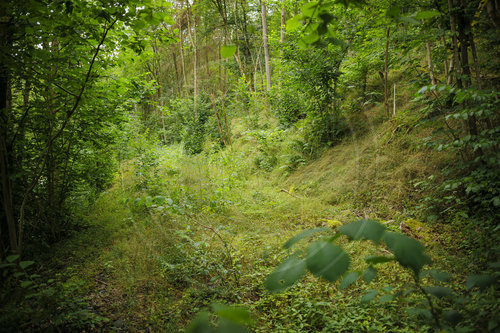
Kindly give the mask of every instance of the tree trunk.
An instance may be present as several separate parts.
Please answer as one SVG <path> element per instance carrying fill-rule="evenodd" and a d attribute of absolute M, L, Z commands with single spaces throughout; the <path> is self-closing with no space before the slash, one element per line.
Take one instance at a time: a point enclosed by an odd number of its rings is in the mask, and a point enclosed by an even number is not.
<path fill-rule="evenodd" d="M 487 0 L 487 11 L 489 15 L 491 21 L 494 27 L 495 27 L 500 30 L 500 4 L 499 0 Z"/>
<path fill-rule="evenodd" d="M 267 13 L 266 9 L 265 2 L 264 0 L 261 0 L 261 5 L 262 23 L 263 35 L 264 51 L 265 61 L 266 77 L 267 91 L 269 92 L 271 88 L 271 76 L 270 63 L 268 42 L 267 23 Z"/>
<path fill-rule="evenodd" d="M 456 17 L 454 4 L 454 0 L 448 0 L 449 11 L 450 19 L 450 28 L 452 35 L 453 60 L 453 67 L 449 74 L 454 75 L 458 86 L 460 88 L 462 87 L 462 83 L 460 75 L 460 68 L 459 51 L 457 38 L 456 25 Z"/>
<path fill-rule="evenodd" d="M 177 89 L 179 94 L 181 93 L 181 82 L 180 82 L 178 66 L 177 62 L 177 58 L 176 54 L 174 50 L 171 51 L 173 52 L 171 52 L 174 65 L 175 76 Z"/>
<path fill-rule="evenodd" d="M 286 22 L 285 24 L 285 19 L 286 9 L 284 1 L 282 4 L 281 16 L 280 29 L 280 59 L 279 80 L 279 86 L 281 89 L 282 81 L 282 70 L 283 52 L 284 42 L 285 32 L 285 28 Z"/>
<path fill-rule="evenodd" d="M 471 83 L 471 75 L 468 52 L 469 40 L 469 34 L 471 34 L 471 24 L 466 12 L 467 2 L 466 0 L 459 0 L 460 9 L 458 18 L 457 23 L 458 36 L 460 43 L 460 49 L 461 71 L 463 75 L 464 79 L 463 84 L 465 88 L 470 87 Z M 474 136 L 478 134 L 477 121 L 475 114 L 473 114 L 468 117 L 468 129 L 470 134 Z M 480 150 L 477 151 L 481 154 Z"/>
<path fill-rule="evenodd" d="M 464 87 L 469 87 L 471 83 L 471 74 L 469 60 L 469 51 L 468 53 L 469 41 L 468 30 L 470 30 L 470 22 L 466 14 L 466 1 L 462 0 L 459 0 L 459 11 L 457 21 L 457 28 L 459 44 L 460 56 L 461 72 L 463 79 L 463 83 L 462 81 Z"/>
<path fill-rule="evenodd" d="M 8 236 L 8 242 L 10 246 L 10 250 L 16 253 L 20 252 L 17 236 L 16 221 L 14 213 L 13 196 L 13 189 L 11 181 L 11 172 L 12 166 L 10 165 L 12 153 L 11 149 L 12 145 L 9 142 L 9 127 L 10 109 L 9 96 L 11 96 L 10 76 L 8 67 L 2 62 L 0 62 L 0 177 L 2 192 L 1 202 L 5 215 L 5 221 L 7 226 Z M 0 47 L 4 50 L 9 50 L 11 43 L 11 36 L 10 29 L 11 25 L 10 20 L 4 20 L 7 14 L 3 5 L 0 14 L 2 21 L 0 21 Z M 5 228 L 0 225 L 0 232 Z"/>
<path fill-rule="evenodd" d="M 482 89 L 482 81 L 480 72 L 479 67 L 476 49 L 472 29 L 469 34 L 469 41 L 471 49 L 471 53 L 473 58 L 473 62 L 476 80 L 476 83 L 479 89 Z"/>
<path fill-rule="evenodd" d="M 181 63 L 181 67 L 183 82 L 182 86 L 185 94 L 186 94 L 186 82 L 187 82 L 186 78 L 185 63 L 185 59 L 183 49 L 183 39 L 182 26 L 180 23 L 179 34 L 179 43 L 180 53 Z"/>
<path fill-rule="evenodd" d="M 431 83 L 432 85 L 436 85 L 436 82 L 434 73 L 434 69 L 433 65 L 432 60 L 431 46 L 429 41 L 426 41 L 426 51 L 427 61 L 430 79 L 431 79 Z M 422 18 L 422 24 L 426 23 L 425 22 Z"/>
<path fill-rule="evenodd" d="M 430 42 L 426 42 L 426 44 L 427 60 L 429 73 L 432 85 L 436 85 L 436 79 L 435 81 L 434 71 L 431 54 L 431 49 Z"/>
<path fill-rule="evenodd" d="M 447 46 L 446 41 L 445 34 L 444 32 L 441 36 L 441 38 L 445 52 L 445 54 L 444 61 L 443 61 L 445 77 L 448 78 L 449 76 L 448 63 Z M 439 24 L 438 23 L 438 28 L 441 29 L 441 25 Z"/>
<path fill-rule="evenodd" d="M 194 120 L 198 119 L 197 103 L 198 89 L 198 81 L 197 72 L 198 62 L 197 43 L 197 39 L 196 28 L 197 22 L 196 17 L 193 12 L 193 19 L 194 23 L 193 32 L 191 32 L 191 26 L 190 21 L 189 12 L 192 12 L 190 7 L 189 0 L 186 1 L 189 10 L 187 19 L 188 27 L 188 32 L 193 49 L 194 60 L 193 67 L 193 82 L 194 114 Z"/>
<path fill-rule="evenodd" d="M 219 91 L 223 92 L 222 79 L 222 62 L 221 49 L 221 45 L 219 42 L 218 47 L 218 51 L 217 55 L 218 61 L 218 81 Z"/>

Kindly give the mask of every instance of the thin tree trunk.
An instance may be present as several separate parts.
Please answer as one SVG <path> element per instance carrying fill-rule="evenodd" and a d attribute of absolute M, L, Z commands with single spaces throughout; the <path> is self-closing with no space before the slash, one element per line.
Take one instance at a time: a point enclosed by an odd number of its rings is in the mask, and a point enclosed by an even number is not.
<path fill-rule="evenodd" d="M 175 73 L 176 83 L 177 88 L 179 95 L 181 92 L 181 84 L 179 76 L 178 66 L 177 62 L 177 58 L 176 54 L 174 50 L 171 51 L 173 52 L 171 52 L 173 60 Z"/>
<path fill-rule="evenodd" d="M 285 27 L 286 25 L 285 20 L 286 8 L 284 2 L 282 5 L 281 15 L 280 34 L 280 44 L 283 45 L 284 43 L 285 31 Z"/>
<path fill-rule="evenodd" d="M 265 61 L 266 77 L 267 91 L 269 92 L 271 89 L 271 76 L 269 50 L 268 44 L 267 21 L 267 13 L 266 9 L 265 2 L 264 0 L 261 0 L 261 7 L 262 21 L 263 37 L 264 51 Z"/>
<path fill-rule="evenodd" d="M 216 0 L 212 0 L 216 6 L 223 22 L 224 35 L 226 43 L 231 43 L 231 40 L 228 29 L 228 24 L 226 10 L 226 5 L 225 1 Z M 240 73 L 247 83 L 247 77 L 244 70 L 239 54 L 239 48 L 237 48 L 233 56 L 237 62 Z M 236 40 L 238 40 L 238 32 L 237 9 L 237 0 L 234 4 L 235 22 L 235 30 Z M 226 68 L 224 68 L 224 92 L 228 91 L 227 90 L 226 79 Z M 224 60 L 227 62 L 227 59 Z"/>
<path fill-rule="evenodd" d="M 223 90 L 222 81 L 222 62 L 221 49 L 221 45 L 219 42 L 218 47 L 218 81 L 219 89 L 222 93 Z"/>
<path fill-rule="evenodd" d="M 454 57 L 452 57 L 450 61 L 449 67 L 448 71 L 447 84 L 450 85 L 452 81 L 452 77 L 451 73 L 453 72 L 454 68 Z"/>
<path fill-rule="evenodd" d="M 429 42 L 426 42 L 427 59 L 429 72 L 430 77 L 432 85 L 435 85 L 436 83 L 433 66 L 431 54 L 431 47 Z"/>
<path fill-rule="evenodd" d="M 0 135 L 0 173 L 2 185 L 2 202 L 6 220 L 9 237 L 9 242 L 11 251 L 15 252 L 19 252 L 17 240 L 17 236 L 16 223 L 14 215 L 14 210 L 12 196 L 12 189 L 10 179 L 8 160 L 8 152 L 5 140 L 4 135 Z M 4 88 L 0 84 L 0 88 Z"/>
<path fill-rule="evenodd" d="M 180 50 L 181 64 L 181 68 L 183 81 L 183 85 L 182 85 L 184 89 L 183 89 L 186 95 L 186 84 L 187 80 L 186 80 L 185 61 L 183 49 L 183 38 L 182 27 L 180 24 L 179 35 L 179 44 Z"/>
<path fill-rule="evenodd" d="M 260 61 L 260 56 L 263 43 L 260 46 L 258 51 L 256 60 L 254 68 L 254 89 L 256 93 L 258 90 L 257 84 L 258 76 L 258 68 Z"/>
<path fill-rule="evenodd" d="M 283 52 L 285 33 L 285 19 L 286 9 L 284 1 L 282 4 L 281 16 L 280 29 L 280 63 L 284 62 L 283 61 Z M 282 65 L 280 65 L 279 74 L 279 86 L 281 89 L 282 81 Z"/>
<path fill-rule="evenodd" d="M 464 79 L 463 84 L 465 88 L 470 87 L 471 83 L 471 74 L 469 60 L 468 49 L 470 38 L 469 40 L 469 35 L 472 28 L 468 17 L 466 13 L 467 1 L 465 0 L 459 0 L 460 10 L 457 22 L 458 37 L 460 42 L 460 49 L 461 71 L 463 75 Z M 478 134 L 477 121 L 475 114 L 473 112 L 468 118 L 468 125 L 469 133 L 474 136 Z M 482 154 L 481 149 L 478 149 L 477 153 Z"/>
<path fill-rule="evenodd" d="M 11 168 L 10 164 L 12 152 L 10 148 L 13 143 L 9 144 L 9 129 L 10 107 L 9 96 L 11 96 L 10 76 L 8 67 L 4 64 L 0 62 L 0 177 L 2 188 L 2 204 L 5 215 L 5 219 L 7 226 L 10 250 L 17 253 L 21 252 L 17 240 L 18 233 L 16 229 L 16 224 L 12 194 L 13 194 L 10 172 Z M 10 34 L 11 23 L 5 19 L 0 22 L 0 45 L 3 50 L 9 50 L 11 43 L 11 32 Z M 7 14 L 5 6 L 1 6 L 0 17 L 6 18 Z M 2 229 L 0 225 L 0 233 Z"/>
<path fill-rule="evenodd" d="M 482 81 L 480 72 L 478 62 L 477 54 L 474 40 L 473 33 L 471 30 L 469 33 L 469 41 L 471 49 L 471 53 L 473 58 L 474 72 L 475 70 L 476 83 L 479 89 L 482 89 Z"/>
<path fill-rule="evenodd" d="M 446 42 L 445 33 L 444 32 L 441 36 L 441 38 L 445 52 L 444 63 L 444 67 L 445 77 L 448 79 L 449 74 L 448 65 L 447 45 Z M 438 28 L 441 29 L 441 26 L 442 25 L 438 24 Z"/>
<path fill-rule="evenodd" d="M 487 0 L 487 11 L 489 15 L 491 22 L 495 28 L 500 29 L 500 2 L 497 0 Z"/>
<path fill-rule="evenodd" d="M 433 65 L 432 60 L 431 46 L 429 41 L 426 41 L 426 51 L 428 68 L 431 81 L 431 82 L 432 85 L 436 85 L 436 82 L 434 73 L 434 69 Z M 424 23 L 424 20 L 422 20 L 422 23 Z"/>
<path fill-rule="evenodd" d="M 459 51 L 457 38 L 456 25 L 456 19 L 454 11 L 455 10 L 454 5 L 454 0 L 448 0 L 449 11 L 450 19 L 450 28 L 452 35 L 453 60 L 453 70 L 449 73 L 450 75 L 455 74 L 456 81 L 459 88 L 463 87 L 460 75 L 460 68 Z"/>
<path fill-rule="evenodd" d="M 235 58 L 237 62 L 244 80 L 248 85 L 250 92 L 252 92 L 252 86 L 251 82 L 248 78 L 245 67 L 243 65 L 239 52 L 239 47 L 237 47 L 235 54 Z M 235 21 L 235 36 L 237 41 L 239 41 L 238 26 L 238 9 L 237 5 L 238 1 L 235 1 L 234 5 Z"/>
<path fill-rule="evenodd" d="M 459 13 L 457 21 L 458 25 L 457 26 L 458 37 L 460 44 L 459 43 L 460 57 L 461 71 L 463 78 L 463 86 L 467 88 L 471 83 L 471 74 L 469 60 L 469 54 L 468 50 L 469 42 L 468 30 L 470 29 L 470 22 L 469 22 L 465 12 L 466 8 L 466 1 L 463 0 L 459 0 Z"/>
<path fill-rule="evenodd" d="M 194 90 L 193 94 L 194 100 L 194 120 L 198 119 L 197 103 L 198 91 L 198 83 L 197 70 L 198 64 L 197 43 L 196 24 L 197 26 L 196 17 L 193 12 L 193 19 L 194 23 L 193 32 L 191 32 L 190 18 L 189 15 L 187 19 L 188 27 L 188 32 L 193 49 L 194 60 L 193 67 L 193 86 Z M 191 12 L 191 8 L 188 0 L 186 2 L 188 6 L 190 12 Z"/>

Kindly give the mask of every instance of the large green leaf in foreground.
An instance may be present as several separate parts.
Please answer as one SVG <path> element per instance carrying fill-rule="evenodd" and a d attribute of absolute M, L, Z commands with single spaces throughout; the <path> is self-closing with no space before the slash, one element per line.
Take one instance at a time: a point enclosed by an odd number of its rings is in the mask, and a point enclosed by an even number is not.
<path fill-rule="evenodd" d="M 376 221 L 363 219 L 344 225 L 339 228 L 339 232 L 343 233 L 343 234 L 348 236 L 350 239 L 355 240 L 366 239 L 371 240 L 377 244 L 378 244 L 383 235 L 385 231 L 385 227 Z"/>
<path fill-rule="evenodd" d="M 424 246 L 418 241 L 405 235 L 392 232 L 386 232 L 383 237 L 383 240 L 394 254 L 397 260 L 402 266 L 410 268 L 418 275 L 423 266 L 432 262 L 430 258 L 426 255 Z"/>
<path fill-rule="evenodd" d="M 299 258 L 296 256 L 291 256 L 285 261 L 276 268 L 268 277 L 264 283 L 265 288 L 272 292 L 277 292 L 287 288 L 292 285 L 304 275 L 306 268 L 306 264 L 304 260 Z"/>
<path fill-rule="evenodd" d="M 334 282 L 342 276 L 348 269 L 350 261 L 349 256 L 340 247 L 336 246 L 329 242 L 320 240 L 313 243 L 308 250 L 306 261 L 308 269 L 315 275 L 324 278 L 330 282 Z"/>

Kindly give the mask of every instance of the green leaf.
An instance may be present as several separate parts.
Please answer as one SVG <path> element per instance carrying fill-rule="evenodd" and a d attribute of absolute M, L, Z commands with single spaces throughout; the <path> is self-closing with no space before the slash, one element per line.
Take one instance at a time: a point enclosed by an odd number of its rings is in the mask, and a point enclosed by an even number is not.
<path fill-rule="evenodd" d="M 317 241 L 309 247 L 306 259 L 308 269 L 315 275 L 323 278 L 330 282 L 334 282 L 347 271 L 350 261 L 349 256 L 339 247 L 325 241 Z"/>
<path fill-rule="evenodd" d="M 382 238 L 389 248 L 395 255 L 396 259 L 401 265 L 412 269 L 417 276 L 423 266 L 432 262 L 430 258 L 426 255 L 424 246 L 418 241 L 405 235 L 392 232 L 386 232 Z"/>
<path fill-rule="evenodd" d="M 378 291 L 376 290 L 369 290 L 361 299 L 361 303 L 366 303 L 370 302 L 378 295 Z"/>
<path fill-rule="evenodd" d="M 418 20 L 425 19 L 427 19 L 439 16 L 442 15 L 437 11 L 420 11 L 422 12 L 418 12 L 415 18 Z"/>
<path fill-rule="evenodd" d="M 399 17 L 399 20 L 410 24 L 413 25 L 419 25 L 420 23 L 419 21 L 412 17 L 408 16 L 403 16 Z"/>
<path fill-rule="evenodd" d="M 21 287 L 24 288 L 25 288 L 33 284 L 33 282 L 31 281 L 24 281 L 21 283 Z"/>
<path fill-rule="evenodd" d="M 221 48 L 221 57 L 224 58 L 228 58 L 234 55 L 237 49 L 237 46 L 233 44 L 234 45 L 223 45 Z"/>
<path fill-rule="evenodd" d="M 233 322 L 232 321 L 225 318 L 219 318 L 218 323 L 218 328 L 216 332 L 219 333 L 250 333 L 250 330 L 244 326 L 240 324 Z"/>
<path fill-rule="evenodd" d="M 462 319 L 463 317 L 458 311 L 454 310 L 447 310 L 449 311 L 445 311 L 443 314 L 444 319 L 454 325 L 458 324 Z"/>
<path fill-rule="evenodd" d="M 432 314 L 429 309 L 414 308 L 410 308 L 407 310 L 408 314 L 409 314 L 414 316 L 426 318 L 426 319 L 431 320 L 432 318 Z"/>
<path fill-rule="evenodd" d="M 16 255 L 18 254 L 15 255 L 11 255 L 6 257 L 6 261 L 10 263 L 11 263 L 15 261 L 20 258 L 20 255 Z"/>
<path fill-rule="evenodd" d="M 493 319 L 488 322 L 488 331 L 492 331 L 499 326 L 498 322 L 494 319 Z"/>
<path fill-rule="evenodd" d="M 297 45 L 300 49 L 304 50 L 310 47 L 309 46 L 308 44 L 304 42 L 302 38 L 300 38 L 297 43 Z"/>
<path fill-rule="evenodd" d="M 485 275 L 472 275 L 467 277 L 466 283 L 466 287 L 469 289 L 476 287 L 480 288 L 482 290 L 492 285 L 496 282 L 496 277 L 492 275 L 488 275 L 484 274 Z"/>
<path fill-rule="evenodd" d="M 302 12 L 304 16 L 311 17 L 314 15 L 315 17 L 318 13 L 318 1 L 311 1 L 302 6 Z"/>
<path fill-rule="evenodd" d="M 429 271 L 429 273 L 433 278 L 435 281 L 440 282 L 445 282 L 449 280 L 450 279 L 450 275 L 449 273 L 435 270 L 433 270 Z"/>
<path fill-rule="evenodd" d="M 286 30 L 288 31 L 292 31 L 296 30 L 301 26 L 302 26 L 304 18 L 302 14 L 298 14 L 300 15 L 296 15 L 291 18 L 287 20 L 286 25 Z"/>
<path fill-rule="evenodd" d="M 21 261 L 19 264 L 19 267 L 20 265 L 21 269 L 25 269 L 30 266 L 34 264 L 36 262 L 32 261 Z"/>
<path fill-rule="evenodd" d="M 371 255 L 366 257 L 365 258 L 365 262 L 372 265 L 375 264 L 384 263 L 392 261 L 396 260 L 395 259 L 394 257 L 390 257 L 380 256 Z"/>
<path fill-rule="evenodd" d="M 378 301 L 381 303 L 385 303 L 390 302 L 394 299 L 394 296 L 392 295 L 382 295 L 379 299 Z"/>
<path fill-rule="evenodd" d="M 362 277 L 365 283 L 368 284 L 375 278 L 377 274 L 377 270 L 372 266 L 370 266 L 362 273 Z"/>
<path fill-rule="evenodd" d="M 306 230 L 295 236 L 287 241 L 283 246 L 286 250 L 290 248 L 299 241 L 312 235 L 319 232 L 331 230 L 332 229 L 325 227 L 321 227 L 323 228 L 317 228 Z"/>
<path fill-rule="evenodd" d="M 224 318 L 236 323 L 244 325 L 248 325 L 252 324 L 252 320 L 249 312 L 243 308 L 233 307 L 228 306 L 220 304 L 213 304 L 212 306 L 215 312 L 219 317 Z"/>
<path fill-rule="evenodd" d="M 383 235 L 385 231 L 385 227 L 379 223 L 375 221 L 371 220 L 359 220 L 340 227 L 338 231 L 346 235 L 351 239 L 354 240 L 366 239 L 371 240 L 378 244 Z"/>
<path fill-rule="evenodd" d="M 339 286 L 339 289 L 342 290 L 348 287 L 356 281 L 360 275 L 359 272 L 351 272 L 344 277 Z"/>
<path fill-rule="evenodd" d="M 211 333 L 215 331 L 210 327 L 209 314 L 206 312 L 200 312 L 195 318 L 189 325 L 187 331 L 189 333 Z"/>
<path fill-rule="evenodd" d="M 355 7 L 361 7 L 362 5 L 366 5 L 366 1 L 364 0 L 336 0 L 335 3 L 339 3 L 348 8 L 349 5 L 351 5 Z"/>
<path fill-rule="evenodd" d="M 381 288 L 381 289 L 386 292 L 388 293 L 392 291 L 394 288 L 394 287 L 390 285 L 387 285 Z"/>
<path fill-rule="evenodd" d="M 450 298 L 453 296 L 453 292 L 451 288 L 440 286 L 428 286 L 430 287 L 426 287 L 425 290 L 432 295 L 438 298 Z"/>
<path fill-rule="evenodd" d="M 320 37 L 317 31 L 315 30 L 313 31 L 312 31 L 308 34 L 304 35 L 301 39 L 305 44 L 312 44 L 317 41 L 318 41 Z"/>
<path fill-rule="evenodd" d="M 386 12 L 386 16 L 394 19 L 399 17 L 399 16 L 401 12 L 401 7 L 398 5 L 394 4 L 388 8 Z"/>
<path fill-rule="evenodd" d="M 264 283 L 266 289 L 272 292 L 277 292 L 283 290 L 292 285 L 304 275 L 306 268 L 306 264 L 304 260 L 299 258 L 295 255 L 290 257 L 276 268 L 273 272 L 269 275 Z"/>
<path fill-rule="evenodd" d="M 145 28 L 147 23 L 146 21 L 141 19 L 137 19 L 134 23 L 133 25 L 133 29 L 136 31 L 139 31 Z"/>

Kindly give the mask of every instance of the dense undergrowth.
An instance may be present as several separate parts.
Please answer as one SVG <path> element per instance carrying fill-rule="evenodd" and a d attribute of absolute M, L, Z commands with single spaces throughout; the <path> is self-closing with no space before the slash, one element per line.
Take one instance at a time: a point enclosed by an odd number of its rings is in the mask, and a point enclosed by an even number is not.
<path fill-rule="evenodd" d="M 263 282 L 273 269 L 290 254 L 281 248 L 285 241 L 303 230 L 316 227 L 327 227 L 333 230 L 346 223 L 362 218 L 378 219 L 390 230 L 399 231 L 403 224 L 410 236 L 421 241 L 434 261 L 434 267 L 451 272 L 455 283 L 461 283 L 467 274 L 477 272 L 479 264 L 470 260 L 475 256 L 457 240 L 466 240 L 468 236 L 454 224 L 444 223 L 419 208 L 427 193 L 422 193 L 415 184 L 430 177 L 447 161 L 430 150 L 423 152 L 417 146 L 426 129 L 413 129 L 396 119 L 374 125 L 365 135 L 357 134 L 307 164 L 290 165 L 297 136 L 289 130 L 277 130 L 264 123 L 249 131 L 236 129 L 234 146 L 228 149 L 188 156 L 181 145 L 163 146 L 146 138 L 147 134 L 133 134 L 129 158 L 120 162 L 113 186 L 101 195 L 85 217 L 88 227 L 50 252 L 38 257 L 36 266 L 27 267 L 21 281 L 29 281 L 3 306 L 2 321 L 26 330 L 47 328 L 124 330 L 183 331 L 198 312 L 216 303 L 241 305 L 250 310 L 255 332 L 341 332 L 364 331 L 394 332 L 433 331 L 432 323 L 424 314 L 407 311 L 423 301 L 422 296 L 391 297 L 412 287 L 412 274 L 394 263 L 379 268 L 377 279 L 369 284 L 358 282 L 346 290 L 310 276 L 283 293 L 275 294 L 265 290 Z M 466 327 L 491 327 L 497 306 L 492 293 L 489 298 L 475 299 L 465 307 Z M 362 270 L 363 258 L 369 255 L 383 255 L 385 250 L 366 243 L 350 243 L 341 238 L 340 242 L 353 259 L 351 270 Z M 369 302 L 361 301 L 367 290 L 381 290 L 376 300 Z M 481 315 L 474 317 L 472 313 L 483 306 Z M 12 312 L 8 304 L 21 310 Z"/>
<path fill-rule="evenodd" d="M 233 1 L 20 1 L 6 0 L 0 7 L 0 331 L 98 331 L 237 332 L 249 329 L 258 332 L 329 332 L 500 331 L 498 283 L 499 276 L 500 138 L 500 69 L 498 58 L 500 8 L 496 0 L 378 1 L 369 0 Z"/>

